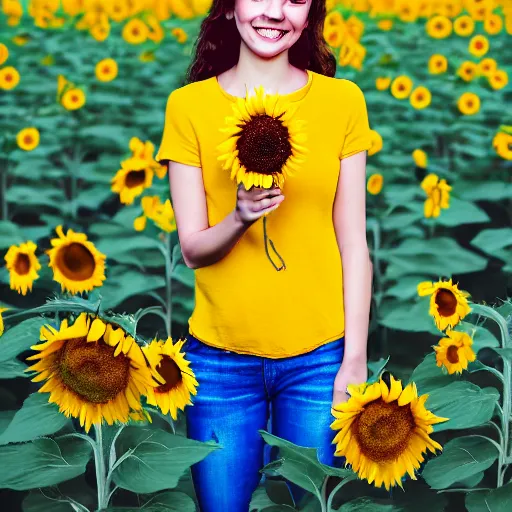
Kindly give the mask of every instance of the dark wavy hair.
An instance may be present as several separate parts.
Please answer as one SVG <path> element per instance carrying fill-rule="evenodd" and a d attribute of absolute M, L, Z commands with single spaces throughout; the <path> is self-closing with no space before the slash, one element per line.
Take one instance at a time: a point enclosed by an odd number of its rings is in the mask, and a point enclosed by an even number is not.
<path fill-rule="evenodd" d="M 185 84 L 195 82 L 216 76 L 237 64 L 239 57 L 241 38 L 234 18 L 227 20 L 224 14 L 234 9 L 234 0 L 214 0 L 210 10 L 202 22 L 199 35 L 194 45 L 193 52 L 193 58 L 186 74 Z M 312 0 L 308 18 L 308 24 L 297 41 L 289 50 L 289 61 L 291 65 L 303 70 L 307 69 L 326 76 L 334 77 L 336 69 L 336 59 L 323 36 L 324 21 L 326 16 L 325 0 Z"/>

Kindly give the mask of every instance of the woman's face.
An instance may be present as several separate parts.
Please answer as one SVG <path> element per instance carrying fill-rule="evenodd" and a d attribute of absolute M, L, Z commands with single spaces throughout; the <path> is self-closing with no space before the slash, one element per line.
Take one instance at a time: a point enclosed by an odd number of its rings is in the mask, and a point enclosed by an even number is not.
<path fill-rule="evenodd" d="M 270 58 L 290 48 L 296 42 L 307 25 L 308 16 L 312 0 L 235 0 L 234 17 L 241 37 L 246 46 L 255 54 L 264 58 Z M 256 30 L 264 28 L 272 30 Z"/>

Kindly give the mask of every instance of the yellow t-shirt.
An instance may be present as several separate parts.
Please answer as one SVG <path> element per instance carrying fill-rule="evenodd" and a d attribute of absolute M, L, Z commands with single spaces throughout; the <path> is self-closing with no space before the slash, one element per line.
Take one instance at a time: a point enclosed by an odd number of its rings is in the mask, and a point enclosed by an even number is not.
<path fill-rule="evenodd" d="M 295 176 L 286 178 L 282 189 L 286 200 L 267 217 L 267 234 L 286 263 L 286 270 L 276 271 L 265 253 L 262 218 L 258 219 L 243 235 L 228 255 L 215 264 L 195 270 L 195 307 L 189 322 L 189 331 L 193 336 L 209 345 L 239 353 L 258 355 L 276 359 L 305 353 L 344 336 L 344 310 L 342 264 L 332 218 L 334 200 L 340 171 L 340 159 L 371 148 L 370 132 L 365 99 L 361 90 L 355 83 L 345 79 L 330 78 L 307 69 L 309 80 L 304 87 L 284 96 L 298 106 L 295 118 L 306 120 L 308 154 Z M 222 89 L 216 76 L 175 89 L 168 97 L 162 141 L 155 159 L 164 165 L 170 160 L 201 168 L 206 196 L 209 226 L 217 224 L 235 209 L 237 185 L 222 167 L 216 147 L 228 137 L 219 130 L 225 123 L 225 117 L 233 115 L 232 102 L 237 99 Z M 281 263 L 269 246 L 269 251 L 276 265 Z"/>

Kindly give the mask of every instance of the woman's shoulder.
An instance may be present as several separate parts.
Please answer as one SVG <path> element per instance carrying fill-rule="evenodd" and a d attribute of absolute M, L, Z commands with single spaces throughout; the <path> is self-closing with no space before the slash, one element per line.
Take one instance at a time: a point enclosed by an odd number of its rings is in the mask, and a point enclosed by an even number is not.
<path fill-rule="evenodd" d="M 346 78 L 332 77 L 320 74 L 317 73 L 315 77 L 316 81 L 319 85 L 325 89 L 325 92 L 329 92 L 345 96 L 349 95 L 350 96 L 354 95 L 362 94 L 362 90 L 357 83 Z"/>
<path fill-rule="evenodd" d="M 209 79 L 205 79 L 203 80 L 189 83 L 174 89 L 169 95 L 169 99 L 172 95 L 173 100 L 178 101 L 193 101 L 198 100 L 204 97 L 204 92 L 209 83 Z"/>

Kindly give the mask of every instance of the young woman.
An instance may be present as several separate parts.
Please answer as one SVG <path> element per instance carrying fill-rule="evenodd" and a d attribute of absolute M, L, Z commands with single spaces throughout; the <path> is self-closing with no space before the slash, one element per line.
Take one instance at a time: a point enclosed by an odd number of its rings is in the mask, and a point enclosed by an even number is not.
<path fill-rule="evenodd" d="M 171 192 L 183 257 L 196 276 L 195 304 L 185 348 L 199 384 L 193 407 L 186 408 L 188 437 L 201 441 L 213 440 L 223 446 L 192 467 L 193 482 L 201 511 L 248 512 L 252 494 L 261 479 L 260 469 L 271 460 L 258 430 L 262 429 L 301 446 L 316 448 L 320 462 L 339 467 L 344 459 L 334 454 L 331 406 L 347 400 L 346 385 L 363 383 L 367 378 L 367 346 L 372 272 L 366 238 L 365 195 L 366 150 L 371 146 L 366 104 L 359 86 L 348 80 L 334 78 L 336 62 L 323 38 L 325 0 L 215 0 L 203 23 L 188 74 L 188 83 L 172 92 L 168 99 L 163 137 L 156 160 L 168 164 Z M 259 85 L 297 106 L 296 117 L 307 121 L 307 156 L 295 176 L 287 179 L 282 189 L 237 186 L 218 159 L 217 146 L 227 138 L 221 131 L 235 101 Z M 286 261 L 286 269 L 277 273 L 264 252 L 262 217 L 273 210 L 268 219 L 269 235 Z M 295 503 L 306 493 L 298 487 L 289 484 Z"/>

